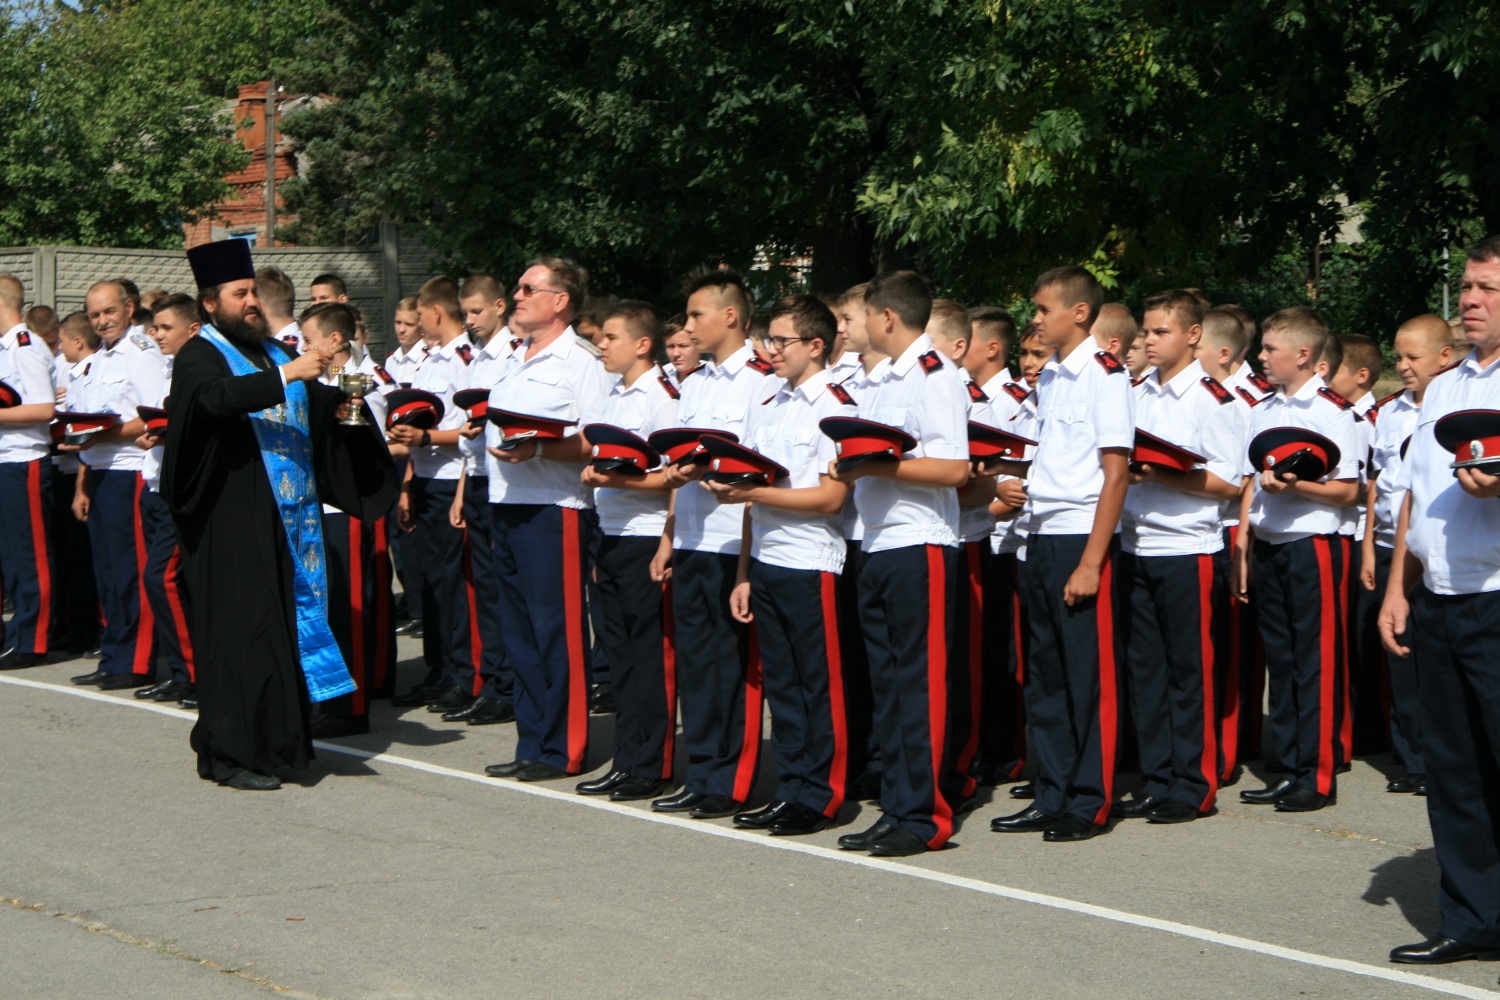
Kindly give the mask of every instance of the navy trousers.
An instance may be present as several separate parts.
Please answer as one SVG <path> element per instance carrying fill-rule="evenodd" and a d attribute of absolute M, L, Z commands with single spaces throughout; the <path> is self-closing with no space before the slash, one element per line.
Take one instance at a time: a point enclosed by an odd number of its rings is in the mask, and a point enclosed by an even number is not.
<path fill-rule="evenodd" d="M 1036 809 L 1052 817 L 1074 816 L 1097 826 L 1107 821 L 1112 800 L 1119 732 L 1120 592 L 1116 577 L 1118 566 L 1118 539 L 1113 540 L 1101 574 L 1097 597 L 1070 607 L 1064 602 L 1064 589 L 1085 551 L 1088 535 L 1072 535 L 1031 535 L 1027 541 L 1026 601 L 1029 611 L 1030 647 L 1025 683 L 1025 706 L 1036 757 Z"/>
<path fill-rule="evenodd" d="M 512 700 L 514 679 L 505 659 L 503 644 L 500 587 L 493 551 L 491 506 L 488 501 L 489 477 L 468 476 L 464 497 L 463 597 L 465 628 L 460 630 L 459 640 L 468 643 L 468 657 L 457 662 L 454 680 L 467 692 L 495 700 Z"/>
<path fill-rule="evenodd" d="M 849 774 L 852 780 L 868 775 L 878 780 L 881 770 L 879 747 L 873 731 L 873 704 L 866 639 L 859 612 L 858 582 L 864 557 L 858 541 L 848 541 L 843 570 L 838 579 L 839 638 L 844 667 L 846 714 L 849 751 Z"/>
<path fill-rule="evenodd" d="M 1439 905 L 1442 922 L 1436 933 L 1483 948 L 1500 949 L 1500 765 L 1500 660 L 1494 653 L 1500 642 L 1500 592 L 1439 597 L 1420 586 L 1413 596 L 1412 649 L 1421 670 L 1421 705 L 1428 794 L 1427 805 L 1440 872 Z"/>
<path fill-rule="evenodd" d="M 652 581 L 648 568 L 660 545 L 660 536 L 601 536 L 596 563 L 597 614 L 600 644 L 609 648 L 613 655 L 612 688 L 616 704 L 613 768 L 644 779 L 665 780 L 672 778 L 676 720 L 676 659 L 670 619 L 670 585 Z"/>
<path fill-rule="evenodd" d="M 183 684 L 193 683 L 195 676 L 192 644 L 188 631 L 188 603 L 181 566 L 177 532 L 167 504 L 158 493 L 144 488 L 140 495 L 140 513 L 147 546 L 144 587 L 155 621 L 155 636 L 158 652 L 164 655 L 171 679 Z"/>
<path fill-rule="evenodd" d="M 1423 746 L 1421 695 L 1416 657 L 1396 657 L 1381 647 L 1378 651 L 1388 672 L 1388 684 L 1390 695 L 1390 735 L 1392 744 L 1408 774 L 1423 775 L 1427 774 Z M 1383 598 L 1389 577 L 1394 550 L 1376 544 L 1376 590 L 1368 594 L 1370 601 L 1378 607 Z"/>
<path fill-rule="evenodd" d="M 980 738 L 987 721 L 983 717 L 985 686 L 992 683 L 984 659 L 983 635 L 986 615 L 984 583 L 985 563 L 989 556 L 989 541 L 964 542 L 958 550 L 952 589 L 955 617 L 953 643 L 950 649 L 950 676 L 948 710 L 949 742 L 955 749 L 954 771 L 946 780 L 950 802 L 972 797 L 978 785 Z"/>
<path fill-rule="evenodd" d="M 85 483 L 90 500 L 88 519 L 96 582 L 105 623 L 102 636 L 100 669 L 106 673 L 148 675 L 153 671 L 154 616 L 148 602 L 143 599 L 143 572 L 146 560 L 146 540 L 139 512 L 139 497 L 144 488 L 141 476 L 137 471 L 89 469 Z"/>
<path fill-rule="evenodd" d="M 861 614 L 866 630 L 874 703 L 874 729 L 881 748 L 882 767 L 881 804 L 883 819 L 917 834 L 932 850 L 941 847 L 953 833 L 953 809 L 944 791 L 954 761 L 947 734 L 950 650 L 954 621 L 951 587 L 959 551 L 946 546 L 924 545 L 867 553 L 861 568 L 859 590 Z"/>
<path fill-rule="evenodd" d="M 5 626 L 4 647 L 24 653 L 47 654 L 55 602 L 56 563 L 50 542 L 52 465 L 48 459 L 0 463 L 0 537 L 0 571 L 3 575 L 3 593 L 14 602 L 14 614 Z"/>
<path fill-rule="evenodd" d="M 1223 530 L 1224 548 L 1216 557 L 1215 567 L 1225 602 L 1223 606 L 1223 626 L 1218 630 L 1215 687 L 1218 702 L 1220 777 L 1221 786 L 1233 781 L 1240 761 L 1260 756 L 1262 732 L 1264 725 L 1265 666 L 1255 605 L 1240 603 L 1230 589 L 1231 562 L 1240 526 L 1234 525 Z"/>
<path fill-rule="evenodd" d="M 1393 549 L 1375 545 L 1376 590 L 1370 591 L 1364 588 L 1360 574 L 1361 560 L 1358 540 L 1351 540 L 1352 557 L 1347 575 L 1350 582 L 1349 614 L 1350 670 L 1350 706 L 1353 712 L 1352 725 L 1353 751 L 1360 755 L 1373 754 L 1392 747 L 1397 739 L 1393 692 L 1385 654 L 1378 632 L 1378 615 L 1383 600 L 1385 579 L 1388 575 Z"/>
<path fill-rule="evenodd" d="M 467 569 L 468 563 L 466 531 L 451 526 L 450 511 L 457 492 L 457 481 L 415 477 L 410 481 L 411 513 L 415 525 L 405 541 L 408 582 L 417 577 L 416 606 L 408 595 L 408 610 L 424 622 L 423 651 L 430 678 L 436 669 L 448 683 L 473 691 L 476 658 L 482 654 L 478 632 L 472 625 Z"/>
<path fill-rule="evenodd" d="M 54 467 L 52 471 L 51 522 L 52 533 L 51 544 L 56 569 L 51 647 L 59 646 L 80 652 L 97 644 L 101 628 L 100 605 L 95 583 L 90 538 L 87 524 L 78 521 L 72 511 L 77 472 L 64 472 Z"/>
<path fill-rule="evenodd" d="M 583 770 L 588 740 L 587 682 L 589 650 L 585 590 L 588 545 L 597 526 L 593 512 L 552 505 L 492 504 L 493 553 L 501 585 L 501 615 L 506 624 L 503 635 L 506 660 L 514 671 L 518 759 L 549 763 L 573 774 Z"/>
<path fill-rule="evenodd" d="M 1026 630 L 1023 605 L 1020 599 L 1020 572 L 1023 565 L 1014 553 L 986 554 L 988 543 L 982 543 L 981 560 L 984 567 L 984 616 L 982 664 L 984 672 L 978 766 L 979 784 L 990 785 L 1020 780 L 1025 766 L 1026 750 L 1025 716 L 1022 689 L 1025 673 L 1025 646 Z"/>

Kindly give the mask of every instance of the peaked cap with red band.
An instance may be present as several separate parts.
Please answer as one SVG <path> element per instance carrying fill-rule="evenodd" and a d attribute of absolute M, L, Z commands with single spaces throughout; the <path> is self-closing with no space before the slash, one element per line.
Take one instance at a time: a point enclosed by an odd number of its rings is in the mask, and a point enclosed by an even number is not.
<path fill-rule="evenodd" d="M 61 428 L 62 440 L 70 444 L 80 444 L 99 431 L 115 427 L 122 423 L 119 414 L 104 413 L 64 412 L 57 414 L 55 427 Z"/>
<path fill-rule="evenodd" d="M 469 425 L 478 425 L 484 422 L 488 409 L 489 390 L 481 388 L 460 390 L 453 394 L 453 404 L 469 413 Z"/>
<path fill-rule="evenodd" d="M 648 439 L 649 445 L 663 456 L 665 461 L 672 464 L 700 464 L 708 461 L 709 456 L 702 446 L 703 439 L 707 437 L 719 437 L 734 441 L 738 441 L 738 436 L 732 432 L 702 428 L 670 428 L 654 432 Z"/>
<path fill-rule="evenodd" d="M 661 456 L 642 438 L 630 431 L 614 425 L 602 423 L 590 423 L 581 429 L 591 446 L 591 466 L 600 471 L 617 471 L 631 475 L 644 474 L 660 464 Z"/>
<path fill-rule="evenodd" d="M 848 417 L 826 417 L 819 422 L 820 430 L 837 443 L 838 459 L 836 467 L 841 471 L 852 468 L 866 460 L 896 460 L 916 446 L 916 440 L 902 429 L 860 418 Z"/>
<path fill-rule="evenodd" d="M 1439 445 L 1456 456 L 1451 468 L 1477 468 L 1492 475 L 1500 470 L 1500 410 L 1471 409 L 1456 411 L 1438 419 L 1434 429 L 1435 437 Z"/>
<path fill-rule="evenodd" d="M 1195 464 L 1207 462 L 1207 458 L 1143 430 L 1136 429 L 1133 448 L 1130 460 L 1131 464 L 1147 464 L 1171 469 L 1182 472 L 1191 471 Z"/>
<path fill-rule="evenodd" d="M 0 408 L 9 408 L 21 405 L 22 398 L 19 392 L 7 382 L 0 381 Z"/>
<path fill-rule="evenodd" d="M 409 426 L 424 430 L 431 430 L 441 421 L 444 411 L 444 405 L 440 397 L 422 389 L 397 389 L 386 394 L 385 399 L 389 407 L 386 422 L 388 429 L 397 426 Z"/>
<path fill-rule="evenodd" d="M 502 437 L 499 449 L 509 450 L 528 440 L 562 440 L 566 435 L 566 429 L 575 425 L 576 421 L 523 414 L 488 407 L 485 418 L 499 427 Z"/>
<path fill-rule="evenodd" d="M 968 425 L 968 446 L 970 460 L 981 464 L 996 459 L 1018 462 L 1030 461 L 1025 457 L 1025 447 L 1037 445 L 1035 441 L 986 424 L 970 421 Z"/>
<path fill-rule="evenodd" d="M 168 417 L 166 409 L 144 406 L 139 406 L 138 415 L 145 423 L 145 433 L 154 436 L 160 436 L 166 432 L 168 424 Z"/>
<path fill-rule="evenodd" d="M 735 441 L 711 435 L 702 439 L 702 445 L 709 455 L 708 468 L 705 478 L 724 483 L 756 483 L 768 485 L 789 475 L 788 471 L 777 463 Z"/>
<path fill-rule="evenodd" d="M 1249 443 L 1249 457 L 1254 468 L 1262 470 L 1274 470 L 1279 478 L 1294 474 L 1299 481 L 1319 481 L 1338 465 L 1341 455 L 1338 446 L 1322 435 L 1302 427 L 1275 427 L 1261 432 Z"/>

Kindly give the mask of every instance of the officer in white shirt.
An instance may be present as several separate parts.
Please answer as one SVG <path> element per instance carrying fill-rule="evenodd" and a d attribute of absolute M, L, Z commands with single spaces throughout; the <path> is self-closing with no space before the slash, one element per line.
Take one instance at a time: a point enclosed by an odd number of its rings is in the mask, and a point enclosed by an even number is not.
<path fill-rule="evenodd" d="M 6 332 L 0 338 L 0 380 L 4 397 L 0 402 L 0 525 L 0 565 L 3 569 L 3 593 L 14 601 L 15 612 L 6 624 L 0 670 L 24 668 L 45 662 L 54 607 L 55 558 L 50 541 L 52 467 L 48 457 L 48 425 L 55 411 L 56 393 L 53 359 L 43 339 L 27 329 L 22 319 L 25 292 L 20 281 L 10 274 L 0 274 L 0 325 Z"/>
<path fill-rule="evenodd" d="M 573 262 L 560 258 L 539 258 L 529 263 L 515 290 L 514 327 L 525 332 L 490 394 L 489 410 L 560 420 L 572 425 L 564 438 L 507 443 L 494 423 L 487 430 L 494 553 L 500 580 L 505 656 L 515 674 L 516 759 L 485 768 L 489 775 L 530 781 L 550 779 L 582 771 L 587 748 L 589 652 L 585 589 L 596 525 L 591 490 L 580 482 L 581 466 L 589 457 L 588 441 L 577 429 L 600 420 L 609 388 L 609 374 L 573 333 L 570 320 L 587 295 L 587 272 Z"/>
<path fill-rule="evenodd" d="M 61 445 L 58 450 L 78 452 L 86 469 L 75 497 L 75 508 L 89 524 L 97 587 L 105 623 L 100 668 L 80 681 L 109 690 L 149 686 L 152 682 L 155 621 L 149 603 L 143 600 L 141 563 L 137 554 L 146 548 L 139 508 L 144 454 L 134 443 L 146 427 L 137 412 L 138 405 L 163 398 L 165 381 L 163 358 L 157 345 L 143 333 L 129 333 L 129 301 L 117 281 L 96 282 L 86 294 L 86 310 L 102 345 L 92 358 L 88 374 L 74 384 L 69 405 L 87 412 L 117 414 L 121 420 L 114 428 L 98 431 L 83 445 Z"/>
<path fill-rule="evenodd" d="M 1404 465 L 1411 487 L 1401 515 L 1410 527 L 1400 532 L 1380 620 L 1382 640 L 1394 654 L 1413 655 L 1419 667 L 1428 812 L 1440 872 L 1438 899 L 1441 921 L 1434 939 L 1393 949 L 1391 961 L 1431 965 L 1500 952 L 1500 824 L 1494 789 L 1500 787 L 1500 657 L 1495 656 L 1500 634 L 1500 478 L 1477 468 L 1452 468 L 1456 455 L 1436 442 L 1437 422 L 1459 410 L 1500 408 L 1500 237 L 1479 243 L 1468 255 L 1459 302 L 1465 338 L 1474 346 L 1468 359 L 1432 380 L 1426 391 Z M 1485 454 L 1493 455 L 1496 441 L 1485 440 Z"/>

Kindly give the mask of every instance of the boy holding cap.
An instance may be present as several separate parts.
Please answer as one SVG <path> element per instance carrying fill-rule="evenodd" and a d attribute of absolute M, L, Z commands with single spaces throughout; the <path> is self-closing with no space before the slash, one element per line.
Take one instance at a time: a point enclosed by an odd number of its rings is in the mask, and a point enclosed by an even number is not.
<path fill-rule="evenodd" d="M 1242 802 L 1274 805 L 1279 812 L 1315 811 L 1335 802 L 1341 700 L 1338 695 L 1345 632 L 1341 596 L 1346 570 L 1340 533 L 1345 509 L 1355 503 L 1360 491 L 1361 433 L 1344 400 L 1328 389 L 1316 371 L 1328 333 L 1322 321 L 1311 308 L 1295 307 L 1275 312 L 1263 325 L 1261 357 L 1267 377 L 1280 391 L 1254 408 L 1250 433 L 1252 454 L 1259 454 L 1258 436 L 1268 431 L 1308 431 L 1332 444 L 1339 454 L 1322 475 L 1311 481 L 1247 461 L 1232 584 L 1239 601 L 1248 602 L 1253 579 L 1270 685 L 1271 752 L 1290 769 L 1284 777 L 1262 789 L 1240 792 Z"/>

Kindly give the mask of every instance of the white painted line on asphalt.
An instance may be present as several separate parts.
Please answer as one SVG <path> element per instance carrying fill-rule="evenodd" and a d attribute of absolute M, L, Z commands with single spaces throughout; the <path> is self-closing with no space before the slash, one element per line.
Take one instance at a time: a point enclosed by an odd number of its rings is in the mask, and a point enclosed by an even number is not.
<path fill-rule="evenodd" d="M 315 740 L 315 747 L 322 751 L 471 782 L 500 791 L 517 792 L 713 836 L 896 874 L 1007 899 L 1130 925 L 1319 968 L 1373 978 L 1443 994 L 1477 1000 L 1496 1000 L 1500 993 L 1395 969 L 1312 953 L 1186 924 L 926 869 L 912 864 L 885 860 L 672 815 L 526 783 L 498 779 L 413 759 Z M 12 677 L 0 677 L 0 683 L 66 694 L 113 705 L 140 709 L 190 721 L 196 718 L 195 713 L 159 704 L 112 696 L 97 691 Z"/>

